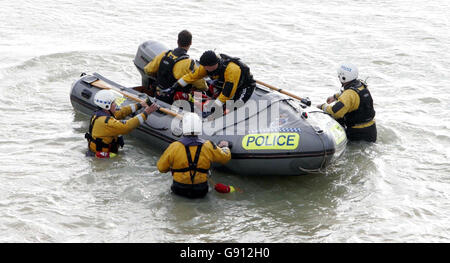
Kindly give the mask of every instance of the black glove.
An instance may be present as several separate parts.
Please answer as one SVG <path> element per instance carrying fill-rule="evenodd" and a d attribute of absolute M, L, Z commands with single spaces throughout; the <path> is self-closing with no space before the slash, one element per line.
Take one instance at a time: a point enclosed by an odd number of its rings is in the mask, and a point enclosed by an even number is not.
<path fill-rule="evenodd" d="M 311 101 L 308 97 L 306 98 L 302 98 L 301 101 L 302 103 L 308 106 L 311 106 Z"/>
<path fill-rule="evenodd" d="M 151 99 L 147 97 L 145 102 L 146 102 L 147 105 L 150 106 L 154 103 L 150 100 Z"/>
<path fill-rule="evenodd" d="M 122 149 L 124 145 L 124 141 L 123 136 L 119 136 L 117 142 Z"/>
<path fill-rule="evenodd" d="M 228 148 L 231 150 L 233 146 L 233 143 L 230 141 L 228 141 Z"/>

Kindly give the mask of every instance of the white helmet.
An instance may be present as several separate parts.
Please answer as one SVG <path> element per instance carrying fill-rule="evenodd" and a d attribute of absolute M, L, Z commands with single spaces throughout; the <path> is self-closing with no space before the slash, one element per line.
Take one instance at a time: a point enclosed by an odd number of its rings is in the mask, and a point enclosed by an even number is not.
<path fill-rule="evenodd" d="M 106 110 L 110 110 L 111 106 L 111 105 L 117 98 L 121 98 L 123 96 L 122 95 L 118 93 L 111 90 L 101 90 L 97 92 L 94 97 L 94 103 L 101 108 Z"/>
<path fill-rule="evenodd" d="M 354 65 L 350 63 L 342 63 L 338 69 L 337 70 L 338 77 L 341 83 L 345 83 L 349 82 L 358 78 L 358 68 Z"/>
<path fill-rule="evenodd" d="M 202 130 L 202 121 L 200 117 L 196 114 L 191 112 L 188 112 L 183 115 L 182 123 L 183 129 L 183 135 L 197 135 L 201 134 Z"/>

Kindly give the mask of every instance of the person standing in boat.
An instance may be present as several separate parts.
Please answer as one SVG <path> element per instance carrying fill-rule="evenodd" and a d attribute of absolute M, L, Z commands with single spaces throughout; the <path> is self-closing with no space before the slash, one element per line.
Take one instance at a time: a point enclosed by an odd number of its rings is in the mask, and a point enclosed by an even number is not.
<path fill-rule="evenodd" d="M 208 104 L 203 111 L 211 113 L 214 109 L 223 107 L 228 100 L 247 102 L 256 87 L 256 83 L 250 71 L 249 67 L 238 58 L 227 56 L 229 55 L 221 54 L 219 58 L 214 51 L 210 50 L 204 52 L 200 58 L 200 65 L 196 70 L 185 75 L 176 82 L 173 88 L 184 87 L 207 76 L 221 84 L 222 86 L 222 90 L 219 96 Z"/>
<path fill-rule="evenodd" d="M 228 142 L 222 141 L 216 146 L 213 142 L 200 139 L 198 136 L 202 131 L 202 119 L 195 113 L 188 112 L 183 115 L 182 124 L 183 138 L 169 145 L 160 158 L 157 163 L 157 167 L 160 172 L 165 173 L 171 170 L 173 178 L 173 183 L 171 187 L 172 192 L 178 195 L 190 198 L 202 198 L 207 194 L 209 189 L 208 184 L 208 176 L 210 167 L 212 162 L 218 162 L 224 164 L 228 162 L 231 158 L 231 154 Z"/>
<path fill-rule="evenodd" d="M 123 147 L 124 143 L 121 135 L 127 134 L 140 125 L 144 123 L 148 116 L 148 115 L 160 108 L 155 104 L 148 106 L 146 102 L 125 106 L 119 109 L 117 105 L 117 100 L 123 97 L 119 94 L 111 90 L 100 90 L 95 94 L 94 103 L 100 108 L 92 115 L 90 122 L 89 132 L 85 134 L 85 137 L 88 141 L 88 147 L 91 153 L 105 153 L 108 157 L 110 153 L 117 154 L 119 146 Z M 142 108 L 145 107 L 143 112 L 128 120 L 120 120 Z"/>
<path fill-rule="evenodd" d="M 170 104 L 175 100 L 181 99 L 186 100 L 192 100 L 192 96 L 190 96 L 190 91 L 192 86 L 197 90 L 205 91 L 209 90 L 204 79 L 200 79 L 192 83 L 192 85 L 183 89 L 174 90 L 170 89 L 175 82 L 181 77 L 190 72 L 195 71 L 197 67 L 194 60 L 189 58 L 188 51 L 192 42 L 192 35 L 188 30 L 184 30 L 179 32 L 177 41 L 178 45 L 177 49 L 162 52 L 144 67 L 144 72 L 151 76 L 156 77 L 156 81 L 151 85 L 156 93 L 157 98 Z"/>
<path fill-rule="evenodd" d="M 377 138 L 377 132 L 375 120 L 375 112 L 373 104 L 373 100 L 367 85 L 364 81 L 358 79 L 358 68 L 354 65 L 350 63 L 342 63 L 337 71 L 339 79 L 342 85 L 343 91 L 327 98 L 326 103 L 316 106 L 320 109 L 330 114 L 333 118 L 337 119 L 340 123 L 345 125 L 347 137 L 350 141 L 358 141 L 362 140 L 370 142 L 375 142 Z"/>

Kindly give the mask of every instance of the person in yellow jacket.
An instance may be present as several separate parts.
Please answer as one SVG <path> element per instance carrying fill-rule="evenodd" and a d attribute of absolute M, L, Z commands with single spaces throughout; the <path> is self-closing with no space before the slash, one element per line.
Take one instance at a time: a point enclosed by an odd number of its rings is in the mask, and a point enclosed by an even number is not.
<path fill-rule="evenodd" d="M 375 142 L 377 138 L 377 132 L 375 120 L 375 112 L 372 97 L 365 82 L 358 79 L 358 71 L 357 67 L 350 63 L 343 63 L 338 69 L 338 76 L 343 88 L 343 91 L 327 98 L 327 102 L 318 106 L 318 108 L 328 113 L 334 118 L 341 122 L 345 126 L 347 137 L 350 141 L 358 141 L 362 140 L 370 142 Z"/>
<path fill-rule="evenodd" d="M 222 141 L 216 146 L 213 142 L 200 139 L 198 136 L 202 131 L 202 122 L 199 116 L 194 113 L 185 113 L 182 120 L 183 130 L 183 137 L 181 140 L 171 143 L 157 162 L 157 167 L 160 172 L 165 173 L 171 171 L 173 176 L 173 182 L 171 189 L 175 194 L 191 198 L 199 198 L 203 197 L 207 194 L 209 189 L 208 184 L 208 176 L 212 161 L 224 164 L 231 159 L 231 154 L 228 142 Z"/>
<path fill-rule="evenodd" d="M 185 89 L 172 90 L 170 89 L 175 82 L 184 75 L 196 70 L 197 67 L 194 60 L 189 58 L 188 51 L 192 42 L 192 35 L 188 30 L 183 30 L 178 35 L 178 47 L 173 50 L 164 51 L 156 57 L 144 67 L 144 72 L 151 76 L 156 77 L 156 81 L 151 85 L 155 90 L 157 98 L 170 104 L 172 104 L 174 99 L 189 99 L 190 87 L 186 87 Z M 191 83 L 197 90 L 206 91 L 208 88 L 204 79 L 200 79 Z"/>
<path fill-rule="evenodd" d="M 116 99 L 121 98 L 121 95 L 111 90 L 100 90 L 95 94 L 94 103 L 101 108 L 92 115 L 90 122 L 89 132 L 85 134 L 85 137 L 88 141 L 88 148 L 93 153 L 101 152 L 117 154 L 119 146 L 123 147 L 123 140 L 120 135 L 127 134 L 140 125 L 145 122 L 149 114 L 157 110 L 158 106 L 155 104 L 148 106 L 145 102 L 138 104 L 129 105 L 118 109 Z M 143 112 L 128 120 L 119 121 L 131 114 L 142 108 L 143 106 L 145 108 Z"/>
<path fill-rule="evenodd" d="M 224 54 L 220 54 L 220 58 L 216 55 L 214 51 L 210 50 L 204 52 L 200 58 L 200 66 L 196 70 L 185 75 L 176 82 L 174 86 L 179 86 L 183 87 L 198 80 L 208 76 L 213 80 L 215 80 L 221 86 L 222 90 L 218 98 L 207 105 L 203 111 L 210 112 L 214 109 L 222 108 L 228 100 L 236 101 L 241 100 L 244 104 L 250 98 L 256 86 L 256 83 L 250 71 L 249 67 L 238 58 L 228 56 Z"/>

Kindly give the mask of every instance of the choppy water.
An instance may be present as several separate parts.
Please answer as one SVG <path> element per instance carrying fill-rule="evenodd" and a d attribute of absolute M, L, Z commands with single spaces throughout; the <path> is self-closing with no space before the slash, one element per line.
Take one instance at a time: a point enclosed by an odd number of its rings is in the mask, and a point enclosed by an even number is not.
<path fill-rule="evenodd" d="M 0 16 L 0 197 L 0 242 L 450 242 L 450 91 L 450 44 L 449 23 L 450 3 L 446 0 L 430 1 L 266 1 L 180 1 L 175 3 L 164 1 L 1 1 Z M 139 85 L 140 77 L 132 62 L 139 43 L 152 39 L 171 47 L 176 44 L 176 34 L 183 29 L 189 29 L 194 35 L 190 56 L 198 58 L 205 49 L 212 49 L 240 57 L 250 65 L 255 78 L 310 98 L 316 105 L 339 89 L 335 68 L 344 59 L 359 65 L 361 79 L 368 78 L 377 113 L 378 142 L 374 144 L 350 144 L 343 157 L 325 173 L 298 177 L 247 177 L 234 174 L 214 173 L 215 180 L 243 188 L 243 194 L 222 195 L 212 191 L 205 200 L 189 200 L 172 195 L 170 191 L 171 177 L 156 171 L 155 165 L 160 153 L 150 149 L 132 137 L 126 137 L 127 144 L 120 157 L 112 161 L 85 158 L 86 143 L 83 136 L 87 129 L 88 117 L 75 112 L 69 100 L 70 84 L 83 72 L 96 72 L 125 85 Z"/>

